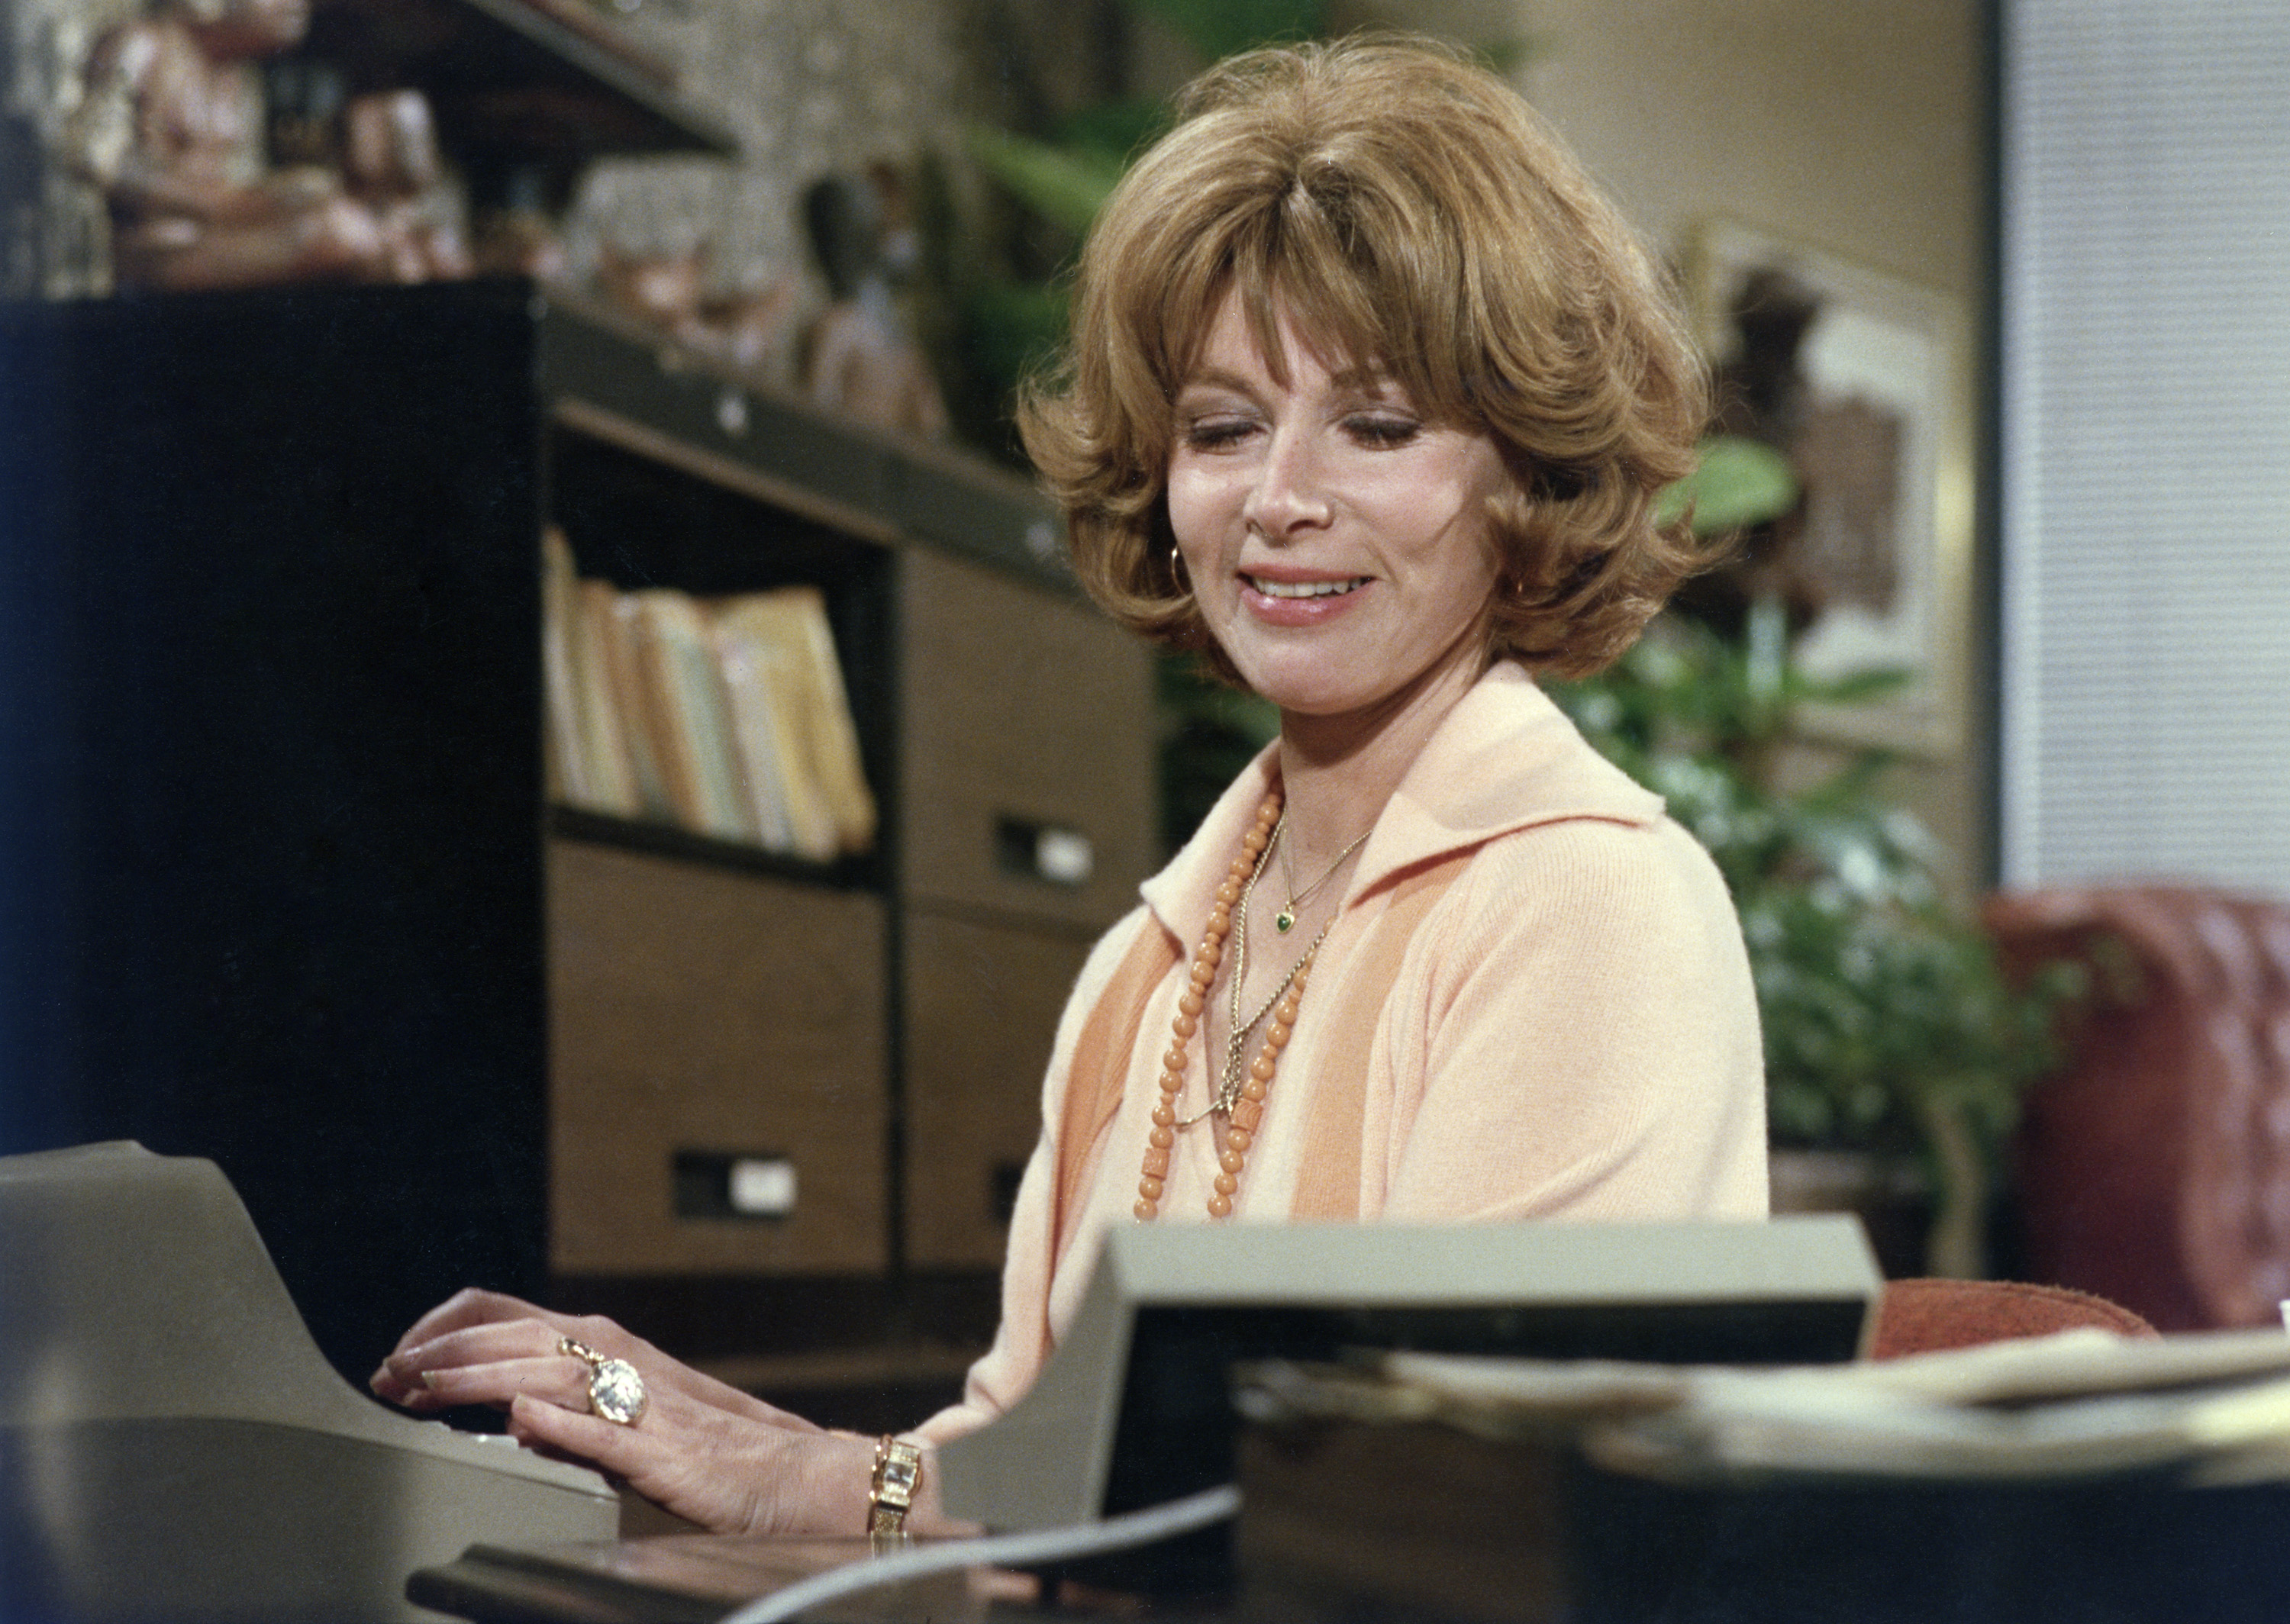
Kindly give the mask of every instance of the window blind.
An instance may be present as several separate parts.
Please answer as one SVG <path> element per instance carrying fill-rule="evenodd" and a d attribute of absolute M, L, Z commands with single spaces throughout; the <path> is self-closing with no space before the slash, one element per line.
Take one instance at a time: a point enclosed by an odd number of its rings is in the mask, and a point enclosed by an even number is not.
<path fill-rule="evenodd" d="M 2267 0 L 2006 0 L 2001 44 L 2000 868 L 2007 884 L 2180 878 L 2290 896 L 2290 6 Z"/>

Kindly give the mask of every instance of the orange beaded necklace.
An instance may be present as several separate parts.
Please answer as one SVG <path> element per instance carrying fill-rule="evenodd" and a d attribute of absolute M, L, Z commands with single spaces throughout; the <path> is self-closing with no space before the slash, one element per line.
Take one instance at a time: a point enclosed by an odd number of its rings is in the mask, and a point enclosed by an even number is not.
<path fill-rule="evenodd" d="M 1245 965 L 1246 904 L 1281 824 L 1282 796 L 1277 789 L 1267 796 L 1224 880 L 1220 886 L 1172 1025 L 1173 1042 L 1165 1054 L 1133 1212 L 1140 1222 L 1156 1219 L 1165 1186 L 1177 1131 L 1214 1113 L 1228 1116 L 1227 1140 L 1206 1210 L 1213 1218 L 1228 1218 L 1271 1083 L 1298 1012 L 1298 1006 L 1325 927 L 1311 941 L 1255 1020 L 1243 1022 L 1239 986 Z M 1183 1086 L 1187 1044 L 1197 1030 L 1223 955 L 1225 940 L 1237 926 L 1242 932 L 1231 989 L 1231 1025 L 1227 1061 L 1209 1108 L 1181 1122 L 1175 1108 Z M 1249 1032 L 1269 1015 L 1262 1046 L 1244 1074 L 1239 1064 Z"/>

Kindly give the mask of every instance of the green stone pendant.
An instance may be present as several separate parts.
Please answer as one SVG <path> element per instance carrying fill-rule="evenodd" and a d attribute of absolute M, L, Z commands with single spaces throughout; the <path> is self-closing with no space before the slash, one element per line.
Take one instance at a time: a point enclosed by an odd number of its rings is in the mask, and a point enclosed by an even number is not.
<path fill-rule="evenodd" d="M 1291 931 L 1295 924 L 1295 916 L 1291 909 L 1284 908 L 1276 915 L 1274 922 L 1277 932 L 1284 934 Z"/>

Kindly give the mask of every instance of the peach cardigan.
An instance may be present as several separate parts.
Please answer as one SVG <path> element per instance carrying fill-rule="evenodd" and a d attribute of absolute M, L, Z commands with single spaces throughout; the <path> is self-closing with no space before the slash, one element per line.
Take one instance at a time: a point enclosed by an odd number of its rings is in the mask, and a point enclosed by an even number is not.
<path fill-rule="evenodd" d="M 1750 976 L 1735 914 L 1714 864 L 1651 795 L 1596 754 L 1518 666 L 1495 666 L 1442 722 L 1378 820 L 1321 950 L 1242 1180 L 1233 1220 L 1762 1218 L 1767 1199 L 1762 1054 Z M 997 1340 L 970 1372 L 965 1398 L 915 1433 L 941 1442 L 995 1418 L 1027 1390 L 1077 1304 L 1100 1233 L 1130 1216 L 1173 1009 L 1214 891 L 1274 776 L 1269 748 L 1222 796 L 1197 834 L 1091 954 L 1061 1020 L 1044 1092 L 1045 1132 L 1022 1181 L 1012 1223 Z M 1159 1222 L 1202 1220 L 1216 1156 L 1206 1126 L 1179 1135 Z M 1206 1099 L 1205 1055 L 1190 1044 L 1186 1100 Z"/>

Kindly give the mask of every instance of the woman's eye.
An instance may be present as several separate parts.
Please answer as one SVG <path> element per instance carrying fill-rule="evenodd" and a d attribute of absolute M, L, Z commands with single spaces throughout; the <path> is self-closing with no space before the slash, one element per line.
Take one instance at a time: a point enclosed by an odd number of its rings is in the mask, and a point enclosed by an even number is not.
<path fill-rule="evenodd" d="M 1345 420 L 1346 432 L 1359 444 L 1374 448 L 1390 448 L 1407 444 L 1421 434 L 1421 424 L 1410 418 L 1381 413 L 1355 415 Z"/>
<path fill-rule="evenodd" d="M 1200 451 L 1213 451 L 1231 446 L 1247 436 L 1254 427 L 1249 420 L 1238 418 L 1205 418 L 1191 420 L 1184 427 L 1183 438 L 1189 448 Z"/>

